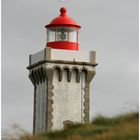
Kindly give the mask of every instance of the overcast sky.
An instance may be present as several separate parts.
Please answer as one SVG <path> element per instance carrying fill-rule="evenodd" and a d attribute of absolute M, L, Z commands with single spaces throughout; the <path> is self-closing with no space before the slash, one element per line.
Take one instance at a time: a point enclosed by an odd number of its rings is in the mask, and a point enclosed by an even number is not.
<path fill-rule="evenodd" d="M 68 10 L 68 15 L 73 18 L 76 22 L 82 26 L 80 33 L 80 50 L 86 50 L 84 51 L 95 50 L 97 55 L 96 60 L 99 65 L 96 68 L 96 75 L 91 84 L 91 119 L 98 114 L 109 115 L 113 115 L 138 109 L 138 0 L 68 0 L 65 4 Z M 33 86 L 28 77 L 28 71 L 26 68 L 28 65 L 28 56 L 43 49 L 45 47 L 46 39 L 46 31 L 44 27 L 47 24 L 55 17 L 59 15 L 59 10 L 62 4 L 57 0 L 2 0 L 2 130 L 8 129 L 9 124 L 16 123 L 27 131 L 32 132 L 33 104 Z"/>

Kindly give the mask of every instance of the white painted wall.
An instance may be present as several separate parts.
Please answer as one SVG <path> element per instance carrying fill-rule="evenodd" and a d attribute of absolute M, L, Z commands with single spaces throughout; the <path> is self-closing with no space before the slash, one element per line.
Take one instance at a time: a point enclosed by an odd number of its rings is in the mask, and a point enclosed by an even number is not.
<path fill-rule="evenodd" d="M 93 60 L 94 58 L 95 60 L 95 54 L 90 53 L 93 51 L 73 51 L 69 50 L 49 49 L 47 48 L 41 51 L 31 55 L 31 62 L 30 66 L 31 65 L 43 60 L 57 60 L 70 61 L 74 62 L 72 61 L 83 62 L 89 62 L 90 64 L 91 60 L 91 56 Z M 49 53 L 49 57 L 48 55 Z"/>
<path fill-rule="evenodd" d="M 44 60 L 44 53 L 45 55 L 44 50 L 43 50 L 41 51 L 40 51 L 32 55 L 31 56 L 31 65 L 40 61 Z"/>
<path fill-rule="evenodd" d="M 74 122 L 74 123 L 78 122 L 80 123 L 82 122 L 83 114 L 83 109 L 82 105 L 83 105 L 82 101 L 83 101 L 84 91 L 82 91 L 81 87 L 84 87 L 84 82 L 76 83 L 76 72 L 73 72 L 72 75 L 71 83 L 67 82 L 67 72 L 68 71 L 64 70 L 63 77 L 61 82 L 58 81 L 58 71 L 55 70 L 53 81 L 54 88 L 53 90 L 54 94 L 53 99 L 54 100 L 53 107 L 53 126 L 52 130 L 59 130 L 64 128 L 63 123 L 63 121 L 69 120 Z M 83 76 L 83 80 L 85 80 L 84 78 Z"/>
<path fill-rule="evenodd" d="M 90 50 L 89 52 L 83 51 L 75 51 L 65 50 L 61 50 L 51 49 L 51 60 L 60 60 L 71 61 L 86 62 L 90 62 Z"/>
<path fill-rule="evenodd" d="M 36 111 L 35 118 L 36 120 L 35 123 L 36 121 L 35 126 L 35 133 L 45 132 L 46 122 L 46 101 L 47 91 L 46 93 L 47 89 L 47 85 L 46 82 L 42 82 L 44 83 L 39 83 L 41 84 L 37 85 L 36 94 Z"/>

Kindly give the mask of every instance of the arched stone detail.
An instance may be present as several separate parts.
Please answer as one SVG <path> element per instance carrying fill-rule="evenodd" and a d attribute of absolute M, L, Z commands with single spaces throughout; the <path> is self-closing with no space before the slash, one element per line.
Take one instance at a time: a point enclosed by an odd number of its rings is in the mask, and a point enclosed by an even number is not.
<path fill-rule="evenodd" d="M 76 66 L 74 66 L 71 68 L 72 72 L 75 68 L 78 72 L 79 71 L 81 70 Z"/>
<path fill-rule="evenodd" d="M 46 80 L 47 80 L 47 72 L 46 74 L 47 68 L 43 68 L 43 73 Z"/>
<path fill-rule="evenodd" d="M 84 70 L 88 72 L 90 70 L 86 67 L 84 67 L 80 70 Z"/>
<path fill-rule="evenodd" d="M 60 71 L 59 82 L 63 81 L 62 80 L 63 73 L 62 68 Z"/>
<path fill-rule="evenodd" d="M 32 73 L 35 80 L 36 84 L 40 84 L 39 83 L 36 73 L 36 70 L 33 70 Z"/>
<path fill-rule="evenodd" d="M 45 77 L 44 68 L 42 67 L 39 69 L 41 74 L 42 74 L 42 79 L 44 83 L 45 81 Z"/>
<path fill-rule="evenodd" d="M 40 83 L 44 82 L 43 81 L 43 77 L 41 72 L 41 68 L 40 69 L 39 67 L 37 71 Z"/>
<path fill-rule="evenodd" d="M 55 65 L 53 68 L 54 72 L 57 68 L 59 71 L 58 80 L 59 82 L 62 81 L 62 69 L 59 65 Z"/>
<path fill-rule="evenodd" d="M 71 82 L 72 72 L 72 70 L 70 70 L 68 77 L 68 82 Z"/>
<path fill-rule="evenodd" d="M 39 68 L 34 70 L 33 69 L 29 75 L 29 77 L 33 84 L 34 85 L 44 82 L 45 82 L 46 78 L 47 80 L 46 68 L 41 67 Z M 53 73 L 53 70 L 52 71 Z"/>
<path fill-rule="evenodd" d="M 52 69 L 55 70 L 57 68 L 61 70 L 62 69 L 60 65 L 55 65 L 55 67 L 54 65 Z"/>
<path fill-rule="evenodd" d="M 68 69 L 70 72 L 71 68 L 68 66 L 63 66 L 62 68 L 62 72 L 64 69 Z"/>
<path fill-rule="evenodd" d="M 35 70 L 34 73 L 35 76 L 37 81 L 37 84 L 39 84 L 40 80 L 38 72 L 38 70 Z"/>
<path fill-rule="evenodd" d="M 85 81 L 86 79 L 85 83 L 87 80 L 88 70 L 89 72 L 88 68 L 84 67 L 81 69 L 81 73 L 82 72 L 84 71 L 86 74 Z"/>
<path fill-rule="evenodd" d="M 72 73 L 75 69 L 76 71 L 76 82 L 79 83 L 80 81 L 80 75 L 81 77 L 80 69 L 78 67 L 74 66 L 75 67 L 72 67 L 71 71 Z"/>
<path fill-rule="evenodd" d="M 29 78 L 34 86 L 36 86 L 36 81 L 33 75 L 33 71 L 29 74 Z"/>
<path fill-rule="evenodd" d="M 71 80 L 71 68 L 69 66 L 66 66 L 62 67 L 62 74 L 61 72 L 62 75 L 61 76 L 62 78 L 64 70 L 68 70 L 67 77 L 67 82 L 70 82 Z M 61 80 L 62 80 L 63 79 L 61 79 Z"/>

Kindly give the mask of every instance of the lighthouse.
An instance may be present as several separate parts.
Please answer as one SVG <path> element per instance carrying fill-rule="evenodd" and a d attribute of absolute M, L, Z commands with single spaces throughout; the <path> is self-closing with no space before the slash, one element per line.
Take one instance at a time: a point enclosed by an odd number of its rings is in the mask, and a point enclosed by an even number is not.
<path fill-rule="evenodd" d="M 67 16 L 67 11 L 65 7 L 61 7 L 59 16 L 55 18 L 47 25 L 45 27 L 47 31 L 47 40 L 46 45 L 44 49 L 36 53 L 29 55 L 29 65 L 27 68 L 29 71 L 29 77 L 34 87 L 34 104 L 33 127 L 33 133 L 42 133 L 51 131 L 56 130 L 61 130 L 66 128 L 75 123 L 89 123 L 90 107 L 90 84 L 95 74 L 95 66 L 97 65 L 95 59 L 95 51 L 81 51 L 79 43 L 79 31 L 81 26 L 76 23 L 73 19 Z"/>

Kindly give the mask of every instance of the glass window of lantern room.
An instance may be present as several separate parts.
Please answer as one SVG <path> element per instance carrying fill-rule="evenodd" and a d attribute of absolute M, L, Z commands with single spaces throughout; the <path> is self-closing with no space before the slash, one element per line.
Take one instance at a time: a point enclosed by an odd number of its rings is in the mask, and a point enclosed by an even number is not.
<path fill-rule="evenodd" d="M 55 29 L 48 29 L 47 32 L 47 42 L 54 42 L 55 40 Z"/>
<path fill-rule="evenodd" d="M 56 41 L 68 41 L 68 29 L 65 27 L 60 27 L 56 28 Z"/>
<path fill-rule="evenodd" d="M 78 30 L 73 28 L 69 28 L 69 42 L 78 42 Z"/>

